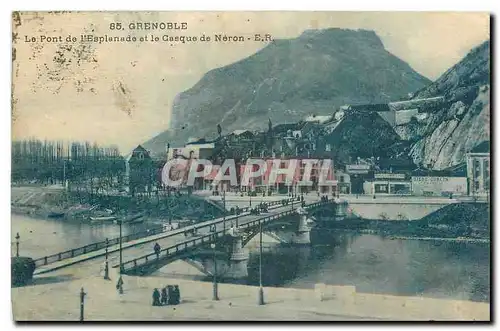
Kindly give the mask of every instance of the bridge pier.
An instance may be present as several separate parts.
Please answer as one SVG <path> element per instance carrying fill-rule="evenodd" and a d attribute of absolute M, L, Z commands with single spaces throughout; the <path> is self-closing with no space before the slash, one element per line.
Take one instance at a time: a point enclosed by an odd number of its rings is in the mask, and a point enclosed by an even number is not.
<path fill-rule="evenodd" d="M 248 276 L 248 252 L 244 249 L 243 244 L 243 239 L 241 235 L 237 233 L 233 234 L 232 251 L 229 261 L 229 268 L 225 276 L 236 279 L 240 278 L 244 278 Z"/>
<path fill-rule="evenodd" d="M 299 220 L 298 227 L 297 231 L 293 234 L 292 235 L 291 239 L 291 243 L 296 244 L 309 244 L 311 243 L 310 234 L 311 228 L 310 223 L 313 222 L 308 216 L 306 212 L 302 212 L 299 208 L 298 214 L 299 212 Z"/>
<path fill-rule="evenodd" d="M 344 200 L 345 201 L 337 200 L 335 206 L 335 220 L 341 221 L 342 219 L 343 221 L 347 214 L 348 205 L 348 202 Z"/>

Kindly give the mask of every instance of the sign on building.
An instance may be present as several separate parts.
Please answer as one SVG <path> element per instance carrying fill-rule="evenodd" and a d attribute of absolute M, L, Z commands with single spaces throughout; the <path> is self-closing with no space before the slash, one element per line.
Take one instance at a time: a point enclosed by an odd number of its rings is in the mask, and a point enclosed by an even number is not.
<path fill-rule="evenodd" d="M 386 173 L 376 173 L 378 174 L 374 174 L 374 178 L 377 179 L 405 179 L 405 174 Z"/>
<path fill-rule="evenodd" d="M 366 174 L 368 173 L 370 169 L 370 165 L 360 164 L 353 164 L 349 165 L 346 165 L 346 172 L 350 173 L 351 174 Z"/>
<path fill-rule="evenodd" d="M 416 176 L 411 178 L 412 186 L 412 191 L 414 195 L 429 196 L 447 196 L 451 194 L 456 195 L 467 195 L 467 177 L 448 177 L 426 176 Z"/>

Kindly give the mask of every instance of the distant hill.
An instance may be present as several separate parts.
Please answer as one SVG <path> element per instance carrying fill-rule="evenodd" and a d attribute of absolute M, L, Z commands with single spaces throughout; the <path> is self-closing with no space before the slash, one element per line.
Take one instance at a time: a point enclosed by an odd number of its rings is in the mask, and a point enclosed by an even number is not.
<path fill-rule="evenodd" d="M 423 98 L 443 95 L 446 101 L 439 109 L 434 110 L 427 120 L 421 123 L 412 122 L 408 125 L 397 129 L 405 131 L 405 136 L 412 136 L 414 141 L 410 155 L 416 163 L 429 168 L 438 170 L 454 166 L 464 161 L 466 152 L 483 142 L 490 140 L 490 42 L 486 41 L 469 52 L 462 60 L 447 71 L 433 83 L 416 93 L 415 98 Z"/>
<path fill-rule="evenodd" d="M 331 28 L 333 29 L 306 31 L 296 39 L 276 40 L 255 54 L 236 63 L 210 71 L 193 87 L 177 96 L 173 105 L 170 129 L 147 141 L 143 146 L 155 153 L 162 153 L 167 142 L 172 145 L 183 144 L 191 137 L 214 138 L 217 134 L 217 124 L 221 124 L 223 135 L 236 129 L 265 129 L 269 117 L 274 124 L 296 122 L 311 114 L 323 115 L 332 113 L 335 109 L 344 104 L 381 103 L 400 99 L 406 97 L 408 93 L 420 90 L 431 83 L 428 79 L 414 71 L 408 64 L 387 51 L 379 38 L 373 31 Z"/>

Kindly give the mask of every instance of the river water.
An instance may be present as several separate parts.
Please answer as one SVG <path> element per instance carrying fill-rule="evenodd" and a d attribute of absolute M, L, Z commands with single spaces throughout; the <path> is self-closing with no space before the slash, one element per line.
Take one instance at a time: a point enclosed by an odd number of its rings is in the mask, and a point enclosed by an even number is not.
<path fill-rule="evenodd" d="M 355 285 L 358 292 L 379 293 L 401 295 L 422 295 L 432 297 L 460 299 L 489 302 L 490 294 L 490 244 L 472 243 L 386 239 L 376 235 L 346 233 L 340 234 L 325 230 L 317 231 L 311 233 L 313 244 L 309 246 L 272 245 L 265 248 L 263 255 L 263 286 L 274 286 L 308 288 L 317 283 L 340 285 Z M 12 215 L 11 229 L 12 239 L 18 231 L 21 237 L 20 242 L 20 255 L 37 258 L 95 242 L 119 236 L 119 227 L 113 224 L 93 225 L 83 222 L 52 219 L 35 219 L 18 215 Z M 259 250 L 251 247 L 248 265 L 249 278 L 239 281 L 251 285 L 259 285 Z M 136 224 L 123 227 L 123 234 L 144 230 L 155 225 Z M 15 250 L 14 238 L 11 246 Z"/>

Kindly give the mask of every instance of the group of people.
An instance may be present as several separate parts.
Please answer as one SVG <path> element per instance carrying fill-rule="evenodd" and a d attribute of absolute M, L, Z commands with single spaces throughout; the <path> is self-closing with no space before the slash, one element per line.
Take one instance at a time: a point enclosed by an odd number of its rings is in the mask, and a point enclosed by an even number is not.
<path fill-rule="evenodd" d="M 168 285 L 161 289 L 161 293 L 157 288 L 154 289 L 152 297 L 153 299 L 152 306 L 176 305 L 180 303 L 180 290 L 178 285 Z"/>
<path fill-rule="evenodd" d="M 257 215 L 261 213 L 262 212 L 268 212 L 268 207 L 270 206 L 266 203 L 262 202 L 254 208 L 250 209 L 250 214 L 255 215 Z"/>

